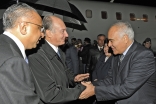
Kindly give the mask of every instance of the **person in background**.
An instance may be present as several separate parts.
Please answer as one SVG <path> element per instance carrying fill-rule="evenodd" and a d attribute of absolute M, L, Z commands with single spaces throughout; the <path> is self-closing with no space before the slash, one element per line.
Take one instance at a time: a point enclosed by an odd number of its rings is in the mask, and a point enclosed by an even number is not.
<path fill-rule="evenodd" d="M 109 70 L 111 66 L 111 62 L 113 57 L 113 52 L 111 48 L 111 47 L 108 46 L 108 42 L 109 42 L 107 38 L 106 37 L 104 44 L 104 50 L 103 48 L 104 54 L 101 55 L 96 65 L 95 69 L 92 74 L 93 81 L 97 81 L 102 80 L 108 76 L 108 70 Z"/>
<path fill-rule="evenodd" d="M 33 81 L 31 72 L 28 65 L 28 61 L 26 55 L 25 50 L 35 48 L 41 38 L 44 37 L 44 28 L 42 22 L 42 20 L 40 16 L 35 9 L 24 3 L 20 3 L 18 4 L 14 4 L 7 8 L 3 15 L 3 21 L 4 31 L 2 35 L 0 35 L 0 103 L 3 104 L 38 104 L 39 102 L 39 98 L 35 93 L 35 89 Z"/>
<path fill-rule="evenodd" d="M 111 26 L 111 27 L 108 32 L 108 36 L 109 42 L 108 46 L 111 47 L 115 56 L 113 57 L 111 67 L 108 73 L 108 77 L 103 80 L 98 81 L 94 81 L 93 84 L 83 82 L 81 83 L 87 87 L 81 94 L 79 98 L 81 99 L 85 99 L 91 96 L 95 95 L 97 100 L 100 101 L 113 101 L 117 104 L 156 104 L 156 67 L 154 58 L 153 53 L 149 50 L 145 48 L 140 44 L 134 40 L 134 32 L 132 27 L 131 26 L 128 22 L 118 22 Z"/>
<path fill-rule="evenodd" d="M 146 38 L 143 42 L 143 44 L 142 45 L 152 51 L 153 53 L 154 54 L 153 50 L 151 49 L 151 45 L 152 43 L 150 38 Z"/>
<path fill-rule="evenodd" d="M 66 57 L 66 61 L 65 61 L 68 68 L 73 71 L 75 76 L 79 74 L 80 74 L 79 67 L 79 61 L 77 48 L 76 45 L 77 47 L 77 42 L 76 42 L 68 48 L 65 53 Z"/>
<path fill-rule="evenodd" d="M 71 41 L 71 45 L 76 45 L 77 40 L 75 39 L 77 38 L 72 38 Z"/>
<path fill-rule="evenodd" d="M 88 73 L 75 76 L 74 76 L 73 72 L 69 69 L 67 67 L 65 63 L 65 53 L 60 50 L 59 46 L 65 43 L 65 38 L 68 37 L 68 36 L 64 22 L 59 18 L 55 16 L 51 15 L 48 15 L 43 18 L 43 23 L 45 27 L 45 36 L 44 43 L 37 52 L 31 55 L 29 55 L 29 64 L 31 68 L 31 72 L 32 71 L 35 84 L 36 92 L 41 99 L 40 104 L 55 104 L 53 103 L 63 104 L 74 103 L 71 101 L 77 100 L 80 94 L 85 88 L 85 87 L 78 83 L 88 77 L 90 77 Z"/>
<path fill-rule="evenodd" d="M 91 42 L 90 38 L 87 38 L 87 36 L 84 40 L 84 42 L 83 49 L 78 51 L 78 56 L 81 57 L 82 57 L 82 61 L 84 73 L 89 73 L 87 72 L 86 71 L 86 66 L 88 58 L 88 54 L 89 50 L 91 47 Z"/>
<path fill-rule="evenodd" d="M 86 68 L 90 74 L 91 76 L 93 71 L 94 71 L 96 64 L 99 59 L 99 58 L 103 53 L 104 55 L 103 49 L 104 43 L 106 36 L 103 34 L 99 34 L 97 37 L 97 45 L 93 47 L 91 47 L 87 54 L 88 54 L 88 56 Z M 90 78 L 91 82 L 92 80 L 92 75 Z"/>
<path fill-rule="evenodd" d="M 59 46 L 59 47 L 65 54 L 66 50 L 70 47 L 70 44 L 68 40 L 68 37 L 66 37 L 65 40 L 65 44 Z"/>
<path fill-rule="evenodd" d="M 93 42 L 93 46 L 97 46 L 97 40 L 94 40 Z"/>
<path fill-rule="evenodd" d="M 81 58 L 78 54 L 79 62 L 79 72 L 80 74 L 84 73 L 84 67 L 82 61 L 82 56 Z M 78 53 L 80 51 L 82 51 L 83 47 L 82 40 L 81 39 L 77 39 L 77 49 Z"/>

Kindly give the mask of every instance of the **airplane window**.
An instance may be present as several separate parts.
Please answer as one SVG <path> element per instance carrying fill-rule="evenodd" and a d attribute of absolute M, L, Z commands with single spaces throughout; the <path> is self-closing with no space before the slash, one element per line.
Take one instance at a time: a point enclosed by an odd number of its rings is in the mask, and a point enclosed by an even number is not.
<path fill-rule="evenodd" d="M 101 11 L 102 20 L 103 19 L 107 19 L 107 12 L 105 11 Z"/>
<path fill-rule="evenodd" d="M 130 13 L 130 19 L 131 21 L 135 21 L 136 17 L 135 19 L 135 14 L 134 13 Z"/>
<path fill-rule="evenodd" d="M 92 11 L 90 10 L 86 10 L 86 17 L 88 18 L 92 18 Z"/>
<path fill-rule="evenodd" d="M 148 15 L 144 14 L 143 15 L 143 20 L 144 22 L 148 22 Z"/>
<path fill-rule="evenodd" d="M 116 12 L 116 19 L 118 20 L 122 20 L 122 14 L 120 12 Z"/>

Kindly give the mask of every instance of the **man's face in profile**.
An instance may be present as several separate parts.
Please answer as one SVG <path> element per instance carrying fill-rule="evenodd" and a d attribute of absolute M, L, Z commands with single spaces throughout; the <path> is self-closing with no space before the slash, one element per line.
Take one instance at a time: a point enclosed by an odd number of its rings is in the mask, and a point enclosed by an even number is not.
<path fill-rule="evenodd" d="M 108 38 L 109 42 L 108 46 L 112 48 L 113 52 L 115 55 L 120 54 L 121 54 L 125 51 L 127 47 L 125 43 L 125 39 L 126 35 L 125 35 L 121 37 L 119 33 L 117 31 L 119 30 L 115 27 L 111 27 L 108 33 Z"/>
<path fill-rule="evenodd" d="M 27 44 L 26 49 L 31 49 L 36 47 L 39 42 L 39 40 L 45 35 L 41 32 L 42 24 L 42 20 L 40 16 L 35 12 L 33 10 L 32 14 L 32 18 L 29 18 L 23 21 L 27 24 L 26 33 L 27 33 L 25 37 L 27 40 Z"/>

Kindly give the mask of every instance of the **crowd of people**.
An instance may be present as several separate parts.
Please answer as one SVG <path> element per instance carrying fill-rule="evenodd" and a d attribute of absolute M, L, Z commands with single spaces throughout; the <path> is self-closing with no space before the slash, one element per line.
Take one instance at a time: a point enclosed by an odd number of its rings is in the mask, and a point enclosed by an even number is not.
<path fill-rule="evenodd" d="M 72 38 L 70 43 L 68 39 L 68 35 L 65 24 L 60 18 L 53 15 L 47 15 L 42 19 L 35 9 L 24 3 L 17 4 L 14 4 L 7 8 L 3 15 L 3 20 L 4 32 L 0 36 L 0 102 L 3 104 L 156 104 L 156 63 L 154 57 L 153 51 L 151 48 L 151 38 L 146 38 L 142 45 L 134 39 L 134 32 L 132 26 L 127 22 L 118 22 L 114 24 L 109 28 L 107 37 L 103 34 L 97 35 L 97 39 L 91 45 L 91 39 L 87 37 L 85 38 L 83 43 L 81 39 Z M 24 51 L 33 49 L 34 47 L 36 50 L 28 54 Z M 38 42 L 42 42 L 38 47 Z"/>

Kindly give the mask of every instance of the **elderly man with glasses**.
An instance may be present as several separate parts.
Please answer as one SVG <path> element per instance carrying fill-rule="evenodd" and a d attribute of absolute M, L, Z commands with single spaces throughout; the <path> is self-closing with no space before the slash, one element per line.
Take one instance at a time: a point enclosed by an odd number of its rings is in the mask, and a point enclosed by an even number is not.
<path fill-rule="evenodd" d="M 39 41 L 43 36 L 44 29 L 42 25 L 42 20 L 41 18 L 35 9 L 27 5 L 27 4 L 22 3 L 20 4 L 15 4 L 11 6 L 4 12 L 3 19 L 4 32 L 0 37 L 0 103 L 3 104 L 38 104 L 39 100 L 38 96 L 34 93 L 34 86 L 30 69 L 29 68 L 27 58 L 25 52 L 26 49 L 30 49 L 35 48 L 37 44 Z"/>

